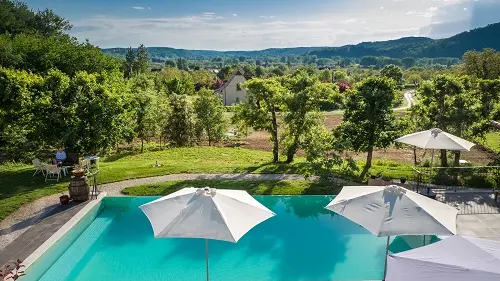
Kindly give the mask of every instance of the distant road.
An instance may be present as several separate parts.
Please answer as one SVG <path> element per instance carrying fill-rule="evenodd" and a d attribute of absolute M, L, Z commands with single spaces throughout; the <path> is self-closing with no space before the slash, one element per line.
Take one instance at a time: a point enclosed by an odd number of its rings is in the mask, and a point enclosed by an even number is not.
<path fill-rule="evenodd" d="M 413 98 L 414 92 L 414 90 L 412 90 L 404 93 L 404 97 L 406 101 L 406 103 L 404 106 L 395 108 L 392 110 L 398 111 L 402 110 L 406 110 L 410 108 L 411 106 L 416 104 L 416 100 Z M 344 110 L 336 110 L 332 111 L 327 111 L 323 113 L 330 114 L 339 115 L 343 114 Z"/>
<path fill-rule="evenodd" d="M 404 93 L 404 97 L 406 100 L 406 105 L 402 107 L 396 108 L 393 110 L 405 110 L 410 108 L 411 106 L 416 104 L 416 102 L 414 98 L 413 99 L 414 91 L 409 91 Z"/>

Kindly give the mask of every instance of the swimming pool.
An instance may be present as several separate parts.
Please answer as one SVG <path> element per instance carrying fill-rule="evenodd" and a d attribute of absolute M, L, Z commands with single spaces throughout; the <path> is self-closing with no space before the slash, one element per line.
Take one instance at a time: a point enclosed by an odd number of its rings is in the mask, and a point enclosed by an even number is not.
<path fill-rule="evenodd" d="M 256 196 L 255 198 L 264 205 L 274 211 L 277 215 L 257 226 L 249 232 L 236 244 L 218 241 L 210 241 L 210 280 L 287 280 L 380 280 L 383 276 L 384 259 L 386 239 L 375 237 L 363 228 L 323 208 L 334 198 L 330 196 Z M 103 280 L 112 281 L 133 280 L 137 281 L 164 280 L 205 280 L 205 256 L 204 239 L 154 239 L 150 223 L 137 206 L 151 201 L 159 197 L 105 197 L 100 206 L 96 218 L 77 236 L 64 238 L 69 246 L 62 251 L 52 251 L 42 256 L 42 260 L 52 261 L 39 280 L 44 281 L 63 281 Z M 25 280 L 33 280 L 28 271 Z"/>

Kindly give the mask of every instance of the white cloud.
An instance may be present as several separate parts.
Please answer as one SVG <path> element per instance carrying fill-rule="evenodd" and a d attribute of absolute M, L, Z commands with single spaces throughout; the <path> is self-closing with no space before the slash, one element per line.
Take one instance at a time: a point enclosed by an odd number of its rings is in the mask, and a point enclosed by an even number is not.
<path fill-rule="evenodd" d="M 341 21 L 341 23 L 346 24 L 351 24 L 357 22 L 357 19 L 356 18 L 352 18 L 350 19 L 349 19 Z"/>
<path fill-rule="evenodd" d="M 385 8 L 382 6 L 378 9 L 383 10 Z"/>
<path fill-rule="evenodd" d="M 133 7 L 132 8 L 132 9 L 139 10 L 143 10 L 146 8 L 139 6 L 135 6 Z"/>
<path fill-rule="evenodd" d="M 102 47 L 135 46 L 141 43 L 151 46 L 166 46 L 191 49 L 247 50 L 274 47 L 309 46 L 337 46 L 362 42 L 393 39 L 408 36 L 430 36 L 437 38 L 454 34 L 472 27 L 471 15 L 477 10 L 474 6 L 488 1 L 428 0 L 411 1 L 395 0 L 379 0 L 375 1 L 359 0 L 357 1 L 348 1 L 342 9 L 332 3 L 331 9 L 325 8 L 315 12 L 298 11 L 294 14 L 281 13 L 281 10 L 262 9 L 259 16 L 247 17 L 230 13 L 222 15 L 210 11 L 194 13 L 189 16 L 174 16 L 158 17 L 146 16 L 153 13 L 139 13 L 143 18 L 122 18 L 106 15 L 85 17 L 85 20 L 73 21 L 74 28 L 70 33 L 81 40 L 88 38 L 94 43 Z M 150 9 L 147 7 L 133 7 L 137 10 Z M 492 16 L 488 18 L 498 19 L 491 10 Z M 463 12 L 465 6 L 467 12 Z"/>

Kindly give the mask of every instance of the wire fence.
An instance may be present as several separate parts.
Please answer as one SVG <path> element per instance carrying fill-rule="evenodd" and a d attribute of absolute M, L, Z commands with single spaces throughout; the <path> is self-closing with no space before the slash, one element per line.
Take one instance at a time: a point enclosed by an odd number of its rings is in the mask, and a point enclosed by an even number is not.
<path fill-rule="evenodd" d="M 423 167 L 413 168 L 413 175 L 410 181 L 411 186 L 417 191 L 424 189 L 440 189 L 457 191 L 462 190 L 484 189 L 493 191 L 500 190 L 500 166 L 472 166 L 470 167 Z"/>

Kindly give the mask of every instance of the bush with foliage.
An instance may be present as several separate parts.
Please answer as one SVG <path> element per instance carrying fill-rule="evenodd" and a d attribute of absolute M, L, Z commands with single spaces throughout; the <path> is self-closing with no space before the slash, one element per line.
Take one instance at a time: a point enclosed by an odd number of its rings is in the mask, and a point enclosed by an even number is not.
<path fill-rule="evenodd" d="M 206 89 L 201 89 L 194 103 L 195 122 L 196 134 L 199 139 L 207 139 L 209 146 L 214 142 L 217 142 L 222 140 L 227 129 L 227 124 L 224 115 L 225 110 L 223 105 L 221 99 L 210 90 Z"/>
<path fill-rule="evenodd" d="M 171 94 L 169 100 L 171 110 L 166 123 L 164 126 L 163 132 L 166 139 L 172 146 L 188 146 L 192 145 L 194 140 L 195 126 L 193 111 L 191 104 L 188 101 L 186 95 Z"/>

